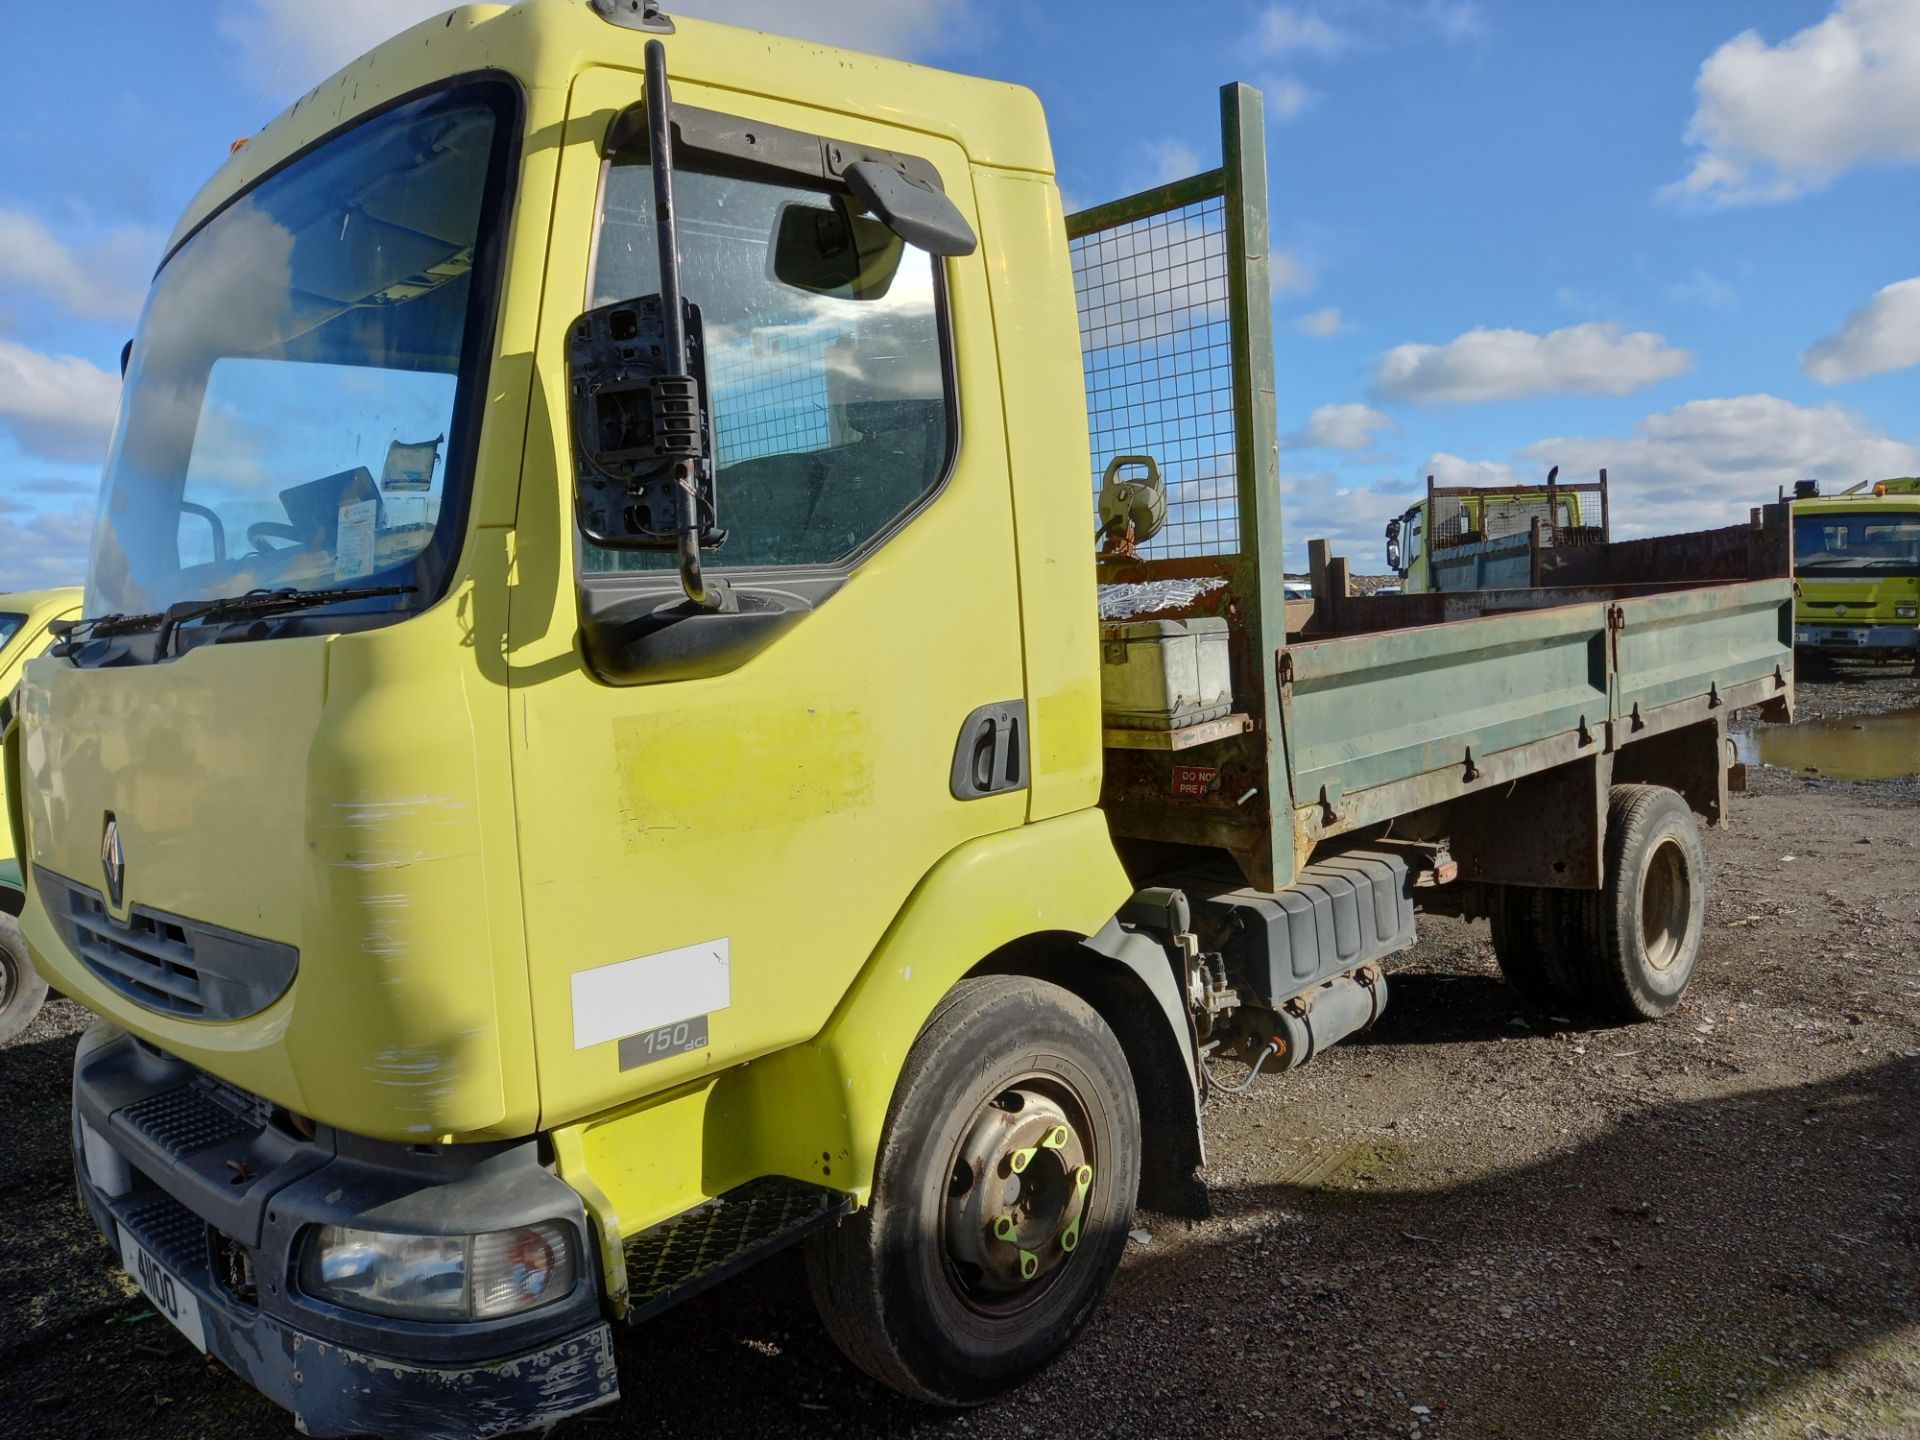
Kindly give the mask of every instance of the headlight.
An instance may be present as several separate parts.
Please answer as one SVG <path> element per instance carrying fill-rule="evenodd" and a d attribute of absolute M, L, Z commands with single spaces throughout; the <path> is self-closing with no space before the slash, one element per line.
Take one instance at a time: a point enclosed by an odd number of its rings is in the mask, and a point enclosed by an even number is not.
<path fill-rule="evenodd" d="M 333 1226 L 320 1226 L 308 1239 L 300 1269 L 300 1285 L 307 1295 L 352 1309 L 409 1319 L 458 1321 L 491 1319 L 517 1314 L 560 1299 L 571 1291 L 576 1277 L 572 1227 L 551 1221 L 472 1236 L 420 1236 Z"/>
<path fill-rule="evenodd" d="M 1920 617 L 1920 607 L 1912 604 L 1895 606 L 1895 618 L 1911 620 Z"/>

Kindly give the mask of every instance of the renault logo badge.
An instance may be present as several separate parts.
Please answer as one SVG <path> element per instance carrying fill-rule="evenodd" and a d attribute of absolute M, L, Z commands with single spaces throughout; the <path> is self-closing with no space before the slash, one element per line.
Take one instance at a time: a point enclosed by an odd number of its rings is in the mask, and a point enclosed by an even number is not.
<path fill-rule="evenodd" d="M 122 903 L 124 874 L 124 856 L 116 818 L 111 811 L 106 813 L 101 848 L 101 857 L 108 896 L 112 906 L 117 907 Z"/>

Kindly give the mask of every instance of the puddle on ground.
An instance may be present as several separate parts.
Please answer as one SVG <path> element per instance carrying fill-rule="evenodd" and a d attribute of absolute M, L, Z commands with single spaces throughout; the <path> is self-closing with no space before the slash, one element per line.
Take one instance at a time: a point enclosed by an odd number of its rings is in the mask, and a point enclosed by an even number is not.
<path fill-rule="evenodd" d="M 1809 721 L 1782 728 L 1769 728 L 1735 735 L 1739 758 L 1748 764 L 1762 762 L 1798 772 L 1851 781 L 1878 780 L 1920 774 L 1920 706 L 1877 715 L 1842 717 Z"/>

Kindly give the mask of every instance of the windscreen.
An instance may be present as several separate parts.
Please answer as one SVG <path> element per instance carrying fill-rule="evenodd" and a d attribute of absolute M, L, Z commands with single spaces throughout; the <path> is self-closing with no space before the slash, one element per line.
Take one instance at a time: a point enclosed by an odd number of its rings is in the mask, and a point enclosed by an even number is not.
<path fill-rule="evenodd" d="M 1794 521 L 1795 570 L 1800 574 L 1853 576 L 1920 575 L 1920 509 L 1905 512 L 1798 515 Z"/>
<path fill-rule="evenodd" d="M 0 656 L 4 656 L 5 652 L 21 629 L 26 619 L 25 614 L 11 613 L 0 613 Z"/>
<path fill-rule="evenodd" d="M 489 179 L 503 130 L 501 88 L 487 85 L 437 94 L 365 120 L 294 161 L 216 214 L 168 259 L 156 280 L 136 335 L 94 541 L 86 615 L 135 614 L 266 587 L 306 590 L 391 584 L 413 586 L 412 604 L 431 602 L 452 559 L 466 495 L 468 448 L 461 438 L 464 392 L 484 356 L 475 273 Z"/>

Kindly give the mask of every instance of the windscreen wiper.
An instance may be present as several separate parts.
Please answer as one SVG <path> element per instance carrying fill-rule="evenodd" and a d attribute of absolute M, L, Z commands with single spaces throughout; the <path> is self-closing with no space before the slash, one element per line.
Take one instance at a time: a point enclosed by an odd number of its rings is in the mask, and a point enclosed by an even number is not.
<path fill-rule="evenodd" d="M 54 620 L 46 628 L 61 643 L 54 653 L 59 656 L 71 653 L 72 647 L 93 639 L 149 629 L 163 622 L 166 616 L 159 612 L 130 614 L 118 613 L 75 620 Z"/>
<path fill-rule="evenodd" d="M 174 632 L 183 622 L 219 622 L 299 611 L 347 601 L 413 593 L 416 587 L 409 585 L 385 585 L 303 591 L 290 587 L 252 589 L 239 595 L 200 601 L 180 602 L 170 607 L 160 618 L 160 630 L 156 640 L 156 655 L 168 655 Z"/>
<path fill-rule="evenodd" d="M 220 621 L 290 612 L 354 600 L 414 593 L 412 585 L 389 585 L 303 591 L 290 587 L 254 589 L 235 596 L 178 602 L 163 612 L 117 613 L 74 621 L 55 621 L 47 628 L 61 641 L 55 653 L 69 656 L 78 645 L 100 638 L 157 629 L 155 655 L 168 654 L 176 628 L 187 621 Z"/>

